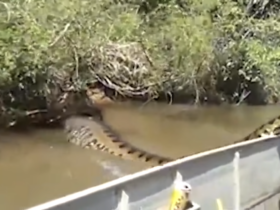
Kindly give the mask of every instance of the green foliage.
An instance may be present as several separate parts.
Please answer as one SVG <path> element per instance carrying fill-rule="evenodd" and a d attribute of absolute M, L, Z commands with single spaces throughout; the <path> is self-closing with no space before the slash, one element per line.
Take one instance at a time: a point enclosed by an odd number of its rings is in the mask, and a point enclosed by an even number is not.
<path fill-rule="evenodd" d="M 272 2 L 258 3 L 260 11 L 256 17 L 249 7 L 236 1 L 224 0 L 201 0 L 197 1 L 175 0 L 140 1 L 136 0 L 99 0 L 95 1 L 83 0 L 69 0 L 65 1 L 49 0 L 7 0 L 0 2 L 0 89 L 2 110 L 15 109 L 25 110 L 31 107 L 35 108 L 48 106 L 48 100 L 55 96 L 55 91 L 64 87 L 66 83 L 72 82 L 76 89 L 84 89 L 87 82 L 93 83 L 97 80 L 104 82 L 117 90 L 122 90 L 122 94 L 133 95 L 133 89 L 147 93 L 181 93 L 197 101 L 212 100 L 238 102 L 244 93 L 248 93 L 247 102 L 254 103 L 267 103 L 279 97 L 280 22 L 278 14 L 279 10 Z M 123 45 L 129 45 L 136 42 L 140 43 L 143 49 L 141 54 L 138 49 L 133 51 L 138 52 L 139 57 L 145 55 L 146 59 L 137 60 L 137 55 L 129 56 L 121 50 Z M 108 44 L 115 44 L 110 46 L 119 47 L 109 52 L 104 50 Z M 131 67 L 132 63 L 140 69 L 136 70 Z M 126 85 L 126 81 L 134 81 Z"/>

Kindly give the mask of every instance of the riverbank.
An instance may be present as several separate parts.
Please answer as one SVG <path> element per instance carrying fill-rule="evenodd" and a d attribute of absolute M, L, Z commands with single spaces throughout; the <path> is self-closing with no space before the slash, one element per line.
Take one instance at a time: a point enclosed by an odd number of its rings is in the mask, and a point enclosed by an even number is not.
<path fill-rule="evenodd" d="M 1 50 L 0 55 L 0 91 L 1 125 L 8 125 L 17 120 L 25 118 L 32 112 L 58 114 L 63 108 L 57 108 L 58 100 L 69 91 L 82 92 L 97 84 L 115 97 L 116 93 L 123 98 L 147 100 L 151 99 L 176 102 L 216 104 L 229 103 L 268 104 L 279 102 L 279 59 L 280 23 L 277 8 L 271 0 L 262 4 L 254 1 L 254 5 L 245 5 L 229 0 L 224 1 L 206 0 L 186 4 L 180 1 L 128 1 L 117 2 L 110 0 L 92 2 L 87 0 L 49 1 L 7 1 L 1 2 L 0 35 Z"/>

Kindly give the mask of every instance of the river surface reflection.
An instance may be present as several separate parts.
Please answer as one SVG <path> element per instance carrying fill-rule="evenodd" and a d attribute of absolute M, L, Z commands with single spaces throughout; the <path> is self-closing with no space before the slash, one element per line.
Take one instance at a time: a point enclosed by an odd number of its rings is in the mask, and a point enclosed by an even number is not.
<path fill-rule="evenodd" d="M 148 166 L 138 161 L 127 161 L 96 151 L 87 150 L 79 148 L 66 142 L 64 135 L 60 129 L 54 130 L 38 130 L 26 133 L 15 133 L 1 132 L 0 147 L 0 209 L 11 210 L 20 210 L 80 190 L 144 169 Z M 260 125 L 280 113 L 278 106 L 254 107 L 192 107 L 184 105 L 162 105 L 154 104 L 144 105 L 124 105 L 120 106 L 109 106 L 104 108 L 104 119 L 110 125 L 126 140 L 139 147 L 162 155 L 174 158 L 195 153 L 229 144 L 243 137 Z"/>

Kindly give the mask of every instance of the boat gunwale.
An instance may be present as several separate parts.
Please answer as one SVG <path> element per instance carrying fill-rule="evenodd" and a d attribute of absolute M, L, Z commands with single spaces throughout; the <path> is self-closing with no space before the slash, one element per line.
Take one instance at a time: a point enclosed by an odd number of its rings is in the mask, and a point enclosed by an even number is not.
<path fill-rule="evenodd" d="M 25 210 L 40 210 L 47 209 L 66 203 L 70 201 L 76 200 L 82 197 L 117 186 L 131 181 L 135 179 L 141 178 L 160 171 L 161 170 L 166 169 L 177 166 L 184 163 L 200 158 L 219 153 L 220 152 L 232 150 L 245 146 L 257 143 L 266 141 L 275 140 L 280 137 L 275 135 L 266 136 L 254 139 L 225 146 L 209 150 L 179 159 L 173 161 L 168 163 L 141 171 L 128 175 L 124 176 L 108 182 L 80 191 L 64 196 L 60 198 L 49 201 L 27 209 Z"/>

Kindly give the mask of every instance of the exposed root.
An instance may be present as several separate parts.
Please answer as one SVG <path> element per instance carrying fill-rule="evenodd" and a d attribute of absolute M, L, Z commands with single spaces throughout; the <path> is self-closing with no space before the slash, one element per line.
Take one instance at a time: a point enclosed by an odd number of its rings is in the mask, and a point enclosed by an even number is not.
<path fill-rule="evenodd" d="M 91 51 L 91 55 L 89 61 L 89 67 L 93 74 L 100 83 L 106 87 L 115 91 L 119 94 L 128 97 L 135 98 L 133 97 L 140 98 L 138 97 L 148 98 L 155 97 L 156 93 L 155 88 L 156 82 L 150 82 L 154 76 L 154 73 L 151 59 L 141 45 L 142 44 L 136 43 L 123 44 L 115 43 L 111 43 L 104 46 L 100 46 L 95 48 Z"/>

